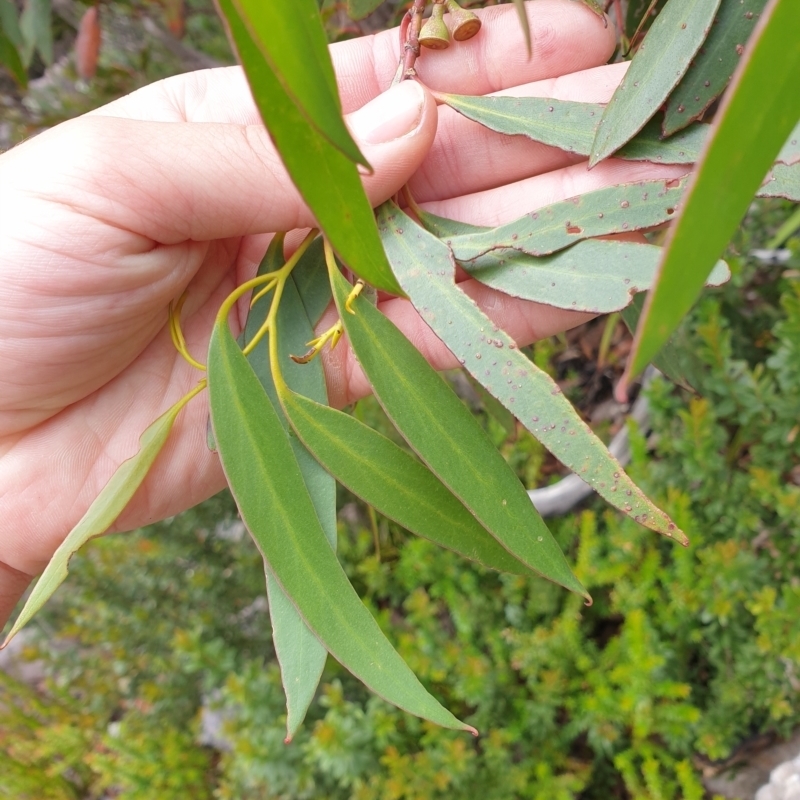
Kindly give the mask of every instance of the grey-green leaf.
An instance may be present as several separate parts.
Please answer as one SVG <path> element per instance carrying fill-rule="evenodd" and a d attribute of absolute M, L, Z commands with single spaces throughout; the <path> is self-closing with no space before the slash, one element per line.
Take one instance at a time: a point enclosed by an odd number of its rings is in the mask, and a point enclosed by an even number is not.
<path fill-rule="evenodd" d="M 493 569 L 519 574 L 529 574 L 522 564 L 505 550 L 477 521 L 430 470 L 411 455 L 390 440 L 349 415 L 290 392 L 283 392 L 281 396 L 287 416 L 298 435 L 315 457 L 347 488 L 381 513 L 413 533 Z"/>
<path fill-rule="evenodd" d="M 606 108 L 597 130 L 590 158 L 590 167 L 612 154 L 635 136 L 654 115 L 686 72 L 691 61 L 705 40 L 721 0 L 669 0 L 652 25 L 631 63 L 630 67 Z"/>
<path fill-rule="evenodd" d="M 166 442 L 178 414 L 190 399 L 198 393 L 204 384 L 200 384 L 197 388 L 181 399 L 146 429 L 140 438 L 140 451 L 120 465 L 85 514 L 68 535 L 53 555 L 27 600 L 23 609 L 3 643 L 2 648 L 23 628 L 53 594 L 67 576 L 69 562 L 74 553 L 89 540 L 106 532 L 125 508 L 146 477 L 156 458 Z"/>
<path fill-rule="evenodd" d="M 800 162 L 789 165 L 777 163 L 772 168 L 765 182 L 758 191 L 758 197 L 780 197 L 795 202 L 800 202 Z"/>
<path fill-rule="evenodd" d="M 621 310 L 630 303 L 634 294 L 649 289 L 655 276 L 662 250 L 654 245 L 629 242 L 589 239 L 548 256 L 536 257 L 514 250 L 496 250 L 461 265 L 471 276 L 487 285 L 513 296 L 561 308 L 599 314 Z M 717 286 L 730 278 L 730 272 L 724 262 L 719 262 L 708 281 Z"/>
<path fill-rule="evenodd" d="M 302 722 L 314 696 L 326 662 L 327 651 L 301 618 L 297 610 L 267 567 L 265 571 L 274 642 L 287 701 L 287 741 L 291 740 Z M 285 286 L 276 319 L 281 332 L 278 343 L 279 359 L 286 365 L 285 376 L 291 387 L 301 394 L 323 403 L 327 402 L 327 392 L 321 363 L 317 361 L 301 366 L 291 361 L 288 354 L 302 351 L 314 334 L 298 290 L 293 280 L 296 271 L 319 239 L 304 253 Z M 288 436 L 304 481 L 330 546 L 336 550 L 336 490 L 334 480 L 314 459 L 292 433 L 281 407 L 273 381 L 270 366 L 267 337 L 248 356 L 248 360 L 272 404 Z M 249 313 L 243 336 L 245 346 L 252 341 L 264 322 L 272 298 L 270 294 L 258 300 Z M 259 274 L 272 272 L 283 265 L 283 235 L 276 235 L 259 267 Z M 276 461 L 272 468 L 279 469 L 283 466 Z M 315 262 L 312 255 L 307 262 Z"/>
<path fill-rule="evenodd" d="M 766 4 L 766 0 L 722 0 L 710 32 L 679 84 L 668 98 L 663 125 L 664 136 L 670 136 L 702 116 L 728 85 L 746 44 Z"/>
<path fill-rule="evenodd" d="M 610 503 L 645 526 L 683 543 L 687 539 L 665 513 L 656 507 L 632 481 L 562 394 L 557 384 L 519 351 L 514 341 L 494 324 L 455 283 L 455 265 L 448 247 L 416 224 L 391 203 L 386 203 L 378 209 L 378 221 L 386 250 L 394 271 L 415 307 L 434 332 L 478 381 L 516 416 L 518 420 L 560 460 L 590 485 Z"/>
<path fill-rule="evenodd" d="M 505 225 L 475 233 L 452 237 L 449 244 L 458 262 L 470 261 L 490 251 L 506 248 L 518 250 L 536 256 L 546 255 L 569 246 L 580 240 L 615 233 L 644 229 L 664 223 L 672 218 L 686 186 L 687 178 L 678 179 L 645 181 L 608 187 L 541 208 Z"/>
<path fill-rule="evenodd" d="M 312 242 L 291 273 L 291 279 L 297 289 L 304 307 L 306 315 L 312 327 L 316 325 L 332 299 L 331 291 L 324 260 L 322 236 Z"/>
<path fill-rule="evenodd" d="M 776 161 L 788 165 L 792 165 L 800 161 L 800 122 L 798 122 L 778 155 Z"/>
<path fill-rule="evenodd" d="M 334 657 L 377 694 L 406 711 L 448 728 L 476 731 L 458 720 L 428 693 L 383 634 L 349 582 L 325 536 L 285 430 L 258 379 L 224 323 L 216 323 L 209 346 L 208 375 L 212 421 L 221 462 L 242 517 L 268 565 L 308 625 Z M 280 470 L 270 467 L 276 462 L 281 464 Z"/>
<path fill-rule="evenodd" d="M 372 385 L 375 395 L 399 432 L 433 472 L 503 546 L 531 570 L 583 596 L 588 595 L 571 571 L 558 545 L 531 503 L 522 485 L 471 413 L 421 355 L 392 323 L 368 302 L 359 297 L 353 305 L 354 315 L 343 308 L 350 286 L 335 268 L 331 273 L 334 297 L 353 351 Z"/>

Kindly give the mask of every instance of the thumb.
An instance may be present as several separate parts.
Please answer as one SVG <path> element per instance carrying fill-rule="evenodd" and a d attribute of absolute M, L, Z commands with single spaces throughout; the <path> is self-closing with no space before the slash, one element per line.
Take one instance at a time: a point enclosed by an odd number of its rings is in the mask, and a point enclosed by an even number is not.
<path fill-rule="evenodd" d="M 313 226 L 314 219 L 290 179 L 263 125 L 156 122 L 99 116 L 85 116 L 53 128 L 4 155 L 4 177 L 12 187 L 16 180 L 29 191 L 108 224 L 167 246 L 190 240 L 204 241 Z M 383 93 L 347 117 L 348 125 L 374 171 L 362 179 L 372 205 L 377 205 L 396 193 L 422 163 L 436 135 L 437 111 L 434 99 L 418 82 L 406 81 Z M 32 157 L 39 168 L 31 176 Z M 33 184 L 41 179 L 40 193 Z"/>

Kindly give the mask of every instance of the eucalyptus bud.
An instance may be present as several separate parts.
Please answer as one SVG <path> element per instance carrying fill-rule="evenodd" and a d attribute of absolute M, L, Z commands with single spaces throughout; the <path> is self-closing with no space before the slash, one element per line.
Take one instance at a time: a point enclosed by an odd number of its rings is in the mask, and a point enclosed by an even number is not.
<path fill-rule="evenodd" d="M 456 41 L 464 41 L 470 39 L 478 33 L 481 27 L 481 21 L 474 13 L 466 9 L 461 8 L 455 0 L 447 0 L 447 4 L 449 27 L 453 37 Z"/>
<path fill-rule="evenodd" d="M 430 49 L 439 50 L 446 49 L 450 44 L 450 35 L 447 26 L 444 21 L 444 14 L 445 10 L 444 3 L 434 3 L 432 10 L 432 16 L 426 21 L 421 30 L 418 38 L 421 45 Z"/>

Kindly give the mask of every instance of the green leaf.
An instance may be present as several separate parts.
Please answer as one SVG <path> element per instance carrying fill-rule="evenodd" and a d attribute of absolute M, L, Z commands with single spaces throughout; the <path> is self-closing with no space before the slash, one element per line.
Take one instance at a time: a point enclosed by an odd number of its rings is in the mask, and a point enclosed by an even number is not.
<path fill-rule="evenodd" d="M 24 41 L 19 24 L 19 19 L 17 9 L 12 0 L 0 0 L 0 34 L 4 33 L 6 37 L 14 46 L 18 51 L 23 49 L 24 45 Z"/>
<path fill-rule="evenodd" d="M 445 94 L 437 94 L 437 98 L 464 116 L 494 131 L 508 135 L 523 135 L 530 139 L 574 153 L 588 157 L 605 105 L 531 97 L 520 98 L 500 96 L 477 97 Z M 697 160 L 708 131 L 708 125 L 693 125 L 674 137 L 666 140 L 661 139 L 661 126 L 657 120 L 653 120 L 614 156 L 629 160 L 671 164 L 690 164 Z"/>
<path fill-rule="evenodd" d="M 391 203 L 386 203 L 378 209 L 378 220 L 387 254 L 398 279 L 421 316 L 464 366 L 494 396 L 552 453 L 614 506 L 645 526 L 685 544 L 686 539 L 666 514 L 655 506 L 632 481 L 563 395 L 557 384 L 519 351 L 515 342 L 490 321 L 470 298 L 455 285 L 455 265 L 447 246 L 423 230 Z M 433 406 L 441 417 L 439 406 Z"/>
<path fill-rule="evenodd" d="M 657 3 L 652 0 L 629 0 L 628 5 L 625 23 L 625 33 L 628 38 L 631 38 L 640 26 L 642 31 L 646 31 L 652 22 L 665 4 L 667 0 L 657 0 Z M 650 9 L 652 3 L 652 10 L 647 19 L 643 19 Z"/>
<path fill-rule="evenodd" d="M 313 699 L 327 659 L 327 651 L 302 619 L 297 610 L 267 566 L 265 570 L 274 642 L 287 701 L 287 741 L 291 740 L 302 722 Z M 289 439 L 303 479 L 329 544 L 335 552 L 337 541 L 335 481 L 308 452 L 292 433 L 281 407 L 271 374 L 268 336 L 246 357 L 266 393 Z M 291 352 L 302 352 L 314 333 L 299 292 L 292 278 L 307 254 L 306 250 L 285 285 L 277 314 L 277 324 L 281 331 L 278 346 L 279 357 L 285 365 L 285 378 L 293 390 L 323 403 L 327 403 L 327 391 L 321 361 L 300 366 L 289 359 Z M 258 300 L 248 317 L 243 336 L 244 345 L 252 342 L 265 320 L 273 295 L 269 294 Z M 275 271 L 283 265 L 283 235 L 275 235 L 259 268 L 259 274 Z M 273 469 L 282 469 L 282 464 L 276 461 L 271 464 Z M 306 261 L 313 263 L 313 255 Z"/>
<path fill-rule="evenodd" d="M 474 378 L 469 372 L 464 371 L 463 373 L 476 393 L 483 407 L 485 412 L 497 421 L 504 429 L 507 437 L 512 437 L 516 435 L 516 419 L 512 413 L 507 409 L 477 381 Z"/>
<path fill-rule="evenodd" d="M 286 432 L 257 378 L 223 321 L 216 323 L 210 342 L 208 368 L 211 414 L 221 462 L 242 518 L 272 571 L 308 625 L 335 658 L 376 693 L 402 709 L 448 728 L 475 731 L 448 712 L 428 693 L 394 649 L 355 592 L 335 556 L 321 526 Z M 279 462 L 281 469 L 270 467 Z"/>
<path fill-rule="evenodd" d="M 53 40 L 51 20 L 51 0 L 26 0 L 19 22 L 19 26 L 24 44 L 21 54 L 23 64 L 29 65 L 35 51 L 38 51 L 45 64 L 49 66 L 53 61 Z"/>
<path fill-rule="evenodd" d="M 453 237 L 448 243 L 459 262 L 470 261 L 492 250 L 513 249 L 537 256 L 546 255 L 569 246 L 580 240 L 615 233 L 633 231 L 656 226 L 672 219 L 689 178 L 645 181 L 608 187 L 541 208 L 505 225 L 477 233 Z"/>
<path fill-rule="evenodd" d="M 596 134 L 590 158 L 590 167 L 612 154 L 637 134 L 662 105 L 688 68 L 691 61 L 704 42 L 721 0 L 669 0 L 653 24 L 631 63 L 630 67 L 606 108 Z"/>
<path fill-rule="evenodd" d="M 6 34 L 4 28 L 0 25 L 0 67 L 5 67 L 16 82 L 23 89 L 27 87 L 27 74 L 16 46 Z"/>
<path fill-rule="evenodd" d="M 549 256 L 537 257 L 513 250 L 499 250 L 488 253 L 473 261 L 463 262 L 462 266 L 474 278 L 487 285 L 513 296 L 561 308 L 598 314 L 609 313 L 623 309 L 631 302 L 634 293 L 650 289 L 661 255 L 661 248 L 654 245 L 626 242 L 588 239 Z M 719 262 L 709 280 L 714 286 L 729 280 L 730 273 L 725 262 Z"/>
<path fill-rule="evenodd" d="M 800 161 L 800 122 L 799 122 L 792 131 L 783 147 L 779 153 L 776 161 L 787 165 L 791 165 Z"/>
<path fill-rule="evenodd" d="M 722 93 L 728 84 L 738 63 L 745 44 L 748 40 L 768 0 L 722 0 L 708 36 L 679 84 L 667 100 L 663 129 L 664 136 L 669 136 L 702 116 L 709 107 Z"/>
<path fill-rule="evenodd" d="M 789 166 L 779 163 L 774 165 L 766 180 L 757 193 L 759 197 L 780 197 L 795 202 L 800 202 L 800 162 Z"/>
<path fill-rule="evenodd" d="M 529 574 L 522 564 L 505 550 L 476 520 L 462 504 L 430 470 L 390 440 L 349 415 L 287 391 L 280 394 L 286 414 L 301 440 L 326 469 L 351 491 L 382 514 L 413 533 L 493 569 L 519 574 Z"/>
<path fill-rule="evenodd" d="M 328 50 L 327 39 L 316 0 L 291 0 L 291 3 L 267 2 L 260 0 L 231 0 L 239 11 L 252 41 L 256 44 L 265 58 L 272 72 L 303 116 L 332 144 L 355 163 L 370 167 L 344 123 L 335 75 Z"/>
<path fill-rule="evenodd" d="M 706 368 L 701 359 L 697 356 L 695 348 L 686 333 L 683 327 L 679 327 L 651 363 L 664 375 L 678 385 L 690 391 L 695 391 L 695 387 L 699 385 L 699 378 Z M 631 304 L 621 312 L 624 321 L 631 333 L 635 333 L 646 299 L 646 292 L 635 295 Z"/>
<path fill-rule="evenodd" d="M 472 225 L 447 218 L 438 216 L 417 207 L 413 210 L 415 214 L 424 228 L 437 237 L 448 241 L 457 236 L 468 235 L 488 231 L 492 229 L 488 227 Z"/>
<path fill-rule="evenodd" d="M 351 19 L 358 20 L 367 16 L 380 6 L 384 0 L 347 0 L 347 12 Z"/>
<path fill-rule="evenodd" d="M 291 273 L 291 279 L 295 285 L 302 301 L 306 315 L 312 326 L 316 325 L 332 299 L 331 290 L 324 258 L 322 236 L 313 241 Z"/>
<path fill-rule="evenodd" d="M 525 0 L 513 0 L 515 6 L 517 11 L 518 17 L 525 41 L 527 54 L 529 59 L 533 56 L 532 40 L 530 26 L 525 7 Z"/>
<path fill-rule="evenodd" d="M 400 433 L 428 466 L 498 542 L 530 569 L 546 578 L 588 598 L 587 593 L 572 573 L 561 551 L 515 475 L 471 413 L 421 355 L 394 325 L 367 301 L 357 298 L 353 305 L 354 315 L 343 308 L 350 286 L 334 267 L 330 273 L 334 297 L 352 348 L 371 384 L 376 397 Z"/>
<path fill-rule="evenodd" d="M 117 469 L 83 516 L 55 552 L 24 605 L 23 609 L 3 643 L 2 648 L 22 629 L 54 593 L 68 575 L 68 564 L 75 552 L 89 540 L 106 532 L 123 511 L 144 480 L 166 441 L 178 415 L 183 408 L 205 385 L 204 381 L 162 415 L 143 432 L 137 454 L 123 462 Z"/>
<path fill-rule="evenodd" d="M 601 18 L 605 18 L 605 13 L 603 7 L 599 1 L 600 0 L 576 0 L 585 6 L 594 13 Z"/>
<path fill-rule="evenodd" d="M 715 120 L 713 132 L 684 203 L 680 218 L 668 237 L 657 283 L 650 295 L 628 364 L 628 374 L 636 374 L 654 357 L 696 299 L 708 271 L 723 251 L 745 212 L 764 175 L 800 117 L 800 49 L 798 45 L 796 0 L 770 0 Z"/>
<path fill-rule="evenodd" d="M 317 219 L 318 223 L 344 262 L 362 278 L 378 288 L 397 294 L 402 294 L 383 253 L 374 220 L 374 214 L 364 191 L 356 166 L 312 126 L 298 109 L 272 71 L 241 20 L 231 0 L 219 0 L 219 5 L 244 68 L 256 103 L 272 138 L 294 183 Z M 294 5 L 273 4 L 286 11 Z"/>

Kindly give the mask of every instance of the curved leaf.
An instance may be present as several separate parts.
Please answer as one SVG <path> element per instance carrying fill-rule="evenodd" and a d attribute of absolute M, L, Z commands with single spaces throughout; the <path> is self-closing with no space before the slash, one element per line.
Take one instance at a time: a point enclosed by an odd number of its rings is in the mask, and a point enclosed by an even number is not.
<path fill-rule="evenodd" d="M 654 245 L 616 241 L 588 239 L 549 256 L 535 257 L 513 250 L 492 251 L 473 261 L 461 263 L 465 270 L 476 280 L 510 295 L 566 309 L 601 314 L 621 310 L 631 303 L 634 293 L 650 289 L 661 255 L 661 248 Z M 718 262 L 709 281 L 713 286 L 729 280 L 730 273 L 725 262 Z"/>
<path fill-rule="evenodd" d="M 372 385 L 375 395 L 400 433 L 434 473 L 504 547 L 531 570 L 583 596 L 589 597 L 571 571 L 558 545 L 531 503 L 522 485 L 471 413 L 455 395 L 447 384 L 393 324 L 368 302 L 359 297 L 353 304 L 354 314 L 348 313 L 343 307 L 351 287 L 334 266 L 330 273 L 335 300 L 353 351 Z"/>
<path fill-rule="evenodd" d="M 297 610 L 267 566 L 265 570 L 274 642 L 287 701 L 287 741 L 292 739 L 302 721 L 315 694 L 327 659 L 327 651 L 301 618 Z M 291 387 L 301 394 L 327 403 L 327 392 L 321 362 L 316 361 L 301 367 L 290 360 L 289 353 L 302 351 L 314 334 L 299 293 L 292 278 L 302 262 L 314 264 L 313 254 L 307 259 L 307 249 L 285 284 L 277 315 L 277 323 L 281 331 L 278 344 L 280 360 L 286 363 L 285 377 Z M 268 353 L 268 336 L 247 357 L 249 362 L 271 402 L 288 436 L 303 479 L 329 544 L 335 552 L 337 541 L 335 481 L 317 462 L 294 436 L 283 413 L 272 378 Z M 243 336 L 245 346 L 252 341 L 265 320 L 272 296 L 268 294 L 259 300 L 249 314 Z M 283 265 L 283 235 L 274 238 L 259 268 L 259 274 L 275 271 Z M 272 469 L 282 469 L 282 464 L 276 461 L 272 465 Z"/>
<path fill-rule="evenodd" d="M 687 539 L 665 513 L 656 507 L 631 480 L 591 430 L 579 417 L 556 383 L 518 350 L 515 342 L 492 323 L 469 297 L 459 290 L 455 283 L 455 265 L 447 246 L 418 226 L 393 204 L 386 203 L 378 209 L 378 220 L 386 251 L 395 273 L 421 316 L 473 376 L 512 413 L 546 448 L 590 485 L 611 504 L 647 527 L 683 543 Z"/>
<path fill-rule="evenodd" d="M 364 191 L 356 166 L 308 122 L 273 73 L 267 61 L 249 33 L 231 0 L 217 0 L 248 79 L 253 96 L 268 130 L 295 185 L 314 214 L 318 223 L 345 263 L 367 282 L 383 290 L 397 294 L 402 292 L 388 265 L 376 230 L 373 211 Z M 283 10 L 289 8 L 283 4 L 267 3 Z"/>
<path fill-rule="evenodd" d="M 85 514 L 68 535 L 56 551 L 30 594 L 20 614 L 2 645 L 3 648 L 30 620 L 47 601 L 66 578 L 70 559 L 87 541 L 106 532 L 123 511 L 147 475 L 155 460 L 165 444 L 180 410 L 206 385 L 202 383 L 174 405 L 146 429 L 140 438 L 140 451 L 120 465 Z"/>
<path fill-rule="evenodd" d="M 800 116 L 800 40 L 797 35 L 797 0 L 770 0 L 715 120 L 713 131 L 676 225 L 669 234 L 656 286 L 650 294 L 628 364 L 627 375 L 636 374 L 653 358 L 694 302 L 702 286 L 705 274 L 722 252 L 740 221 L 771 162 L 785 142 Z"/>
<path fill-rule="evenodd" d="M 285 430 L 257 378 L 224 322 L 215 324 L 209 348 L 208 371 L 211 414 L 221 462 L 242 517 L 272 571 L 307 623 L 332 655 L 376 693 L 406 711 L 448 728 L 475 731 L 448 712 L 429 694 L 394 649 L 355 592 L 325 537 Z M 278 470 L 269 466 L 276 462 L 282 465 Z"/>
<path fill-rule="evenodd" d="M 691 61 L 705 40 L 721 0 L 669 0 L 654 22 L 631 63 L 630 67 L 606 108 L 597 130 L 590 158 L 590 167 L 612 154 L 635 136 L 654 115 L 686 72 Z"/>
<path fill-rule="evenodd" d="M 458 262 L 470 261 L 490 251 L 504 248 L 517 250 L 536 256 L 547 255 L 584 239 L 615 233 L 633 231 L 656 226 L 672 219 L 689 178 L 664 180 L 644 181 L 610 187 L 592 192 L 541 208 L 505 225 L 475 233 L 452 237 L 448 242 Z"/>
<path fill-rule="evenodd" d="M 488 533 L 430 470 L 390 440 L 349 415 L 287 391 L 280 394 L 284 409 L 293 427 L 305 445 L 336 479 L 379 512 L 413 533 L 493 569 L 519 574 L 529 574 L 520 562 L 511 555 Z"/>

